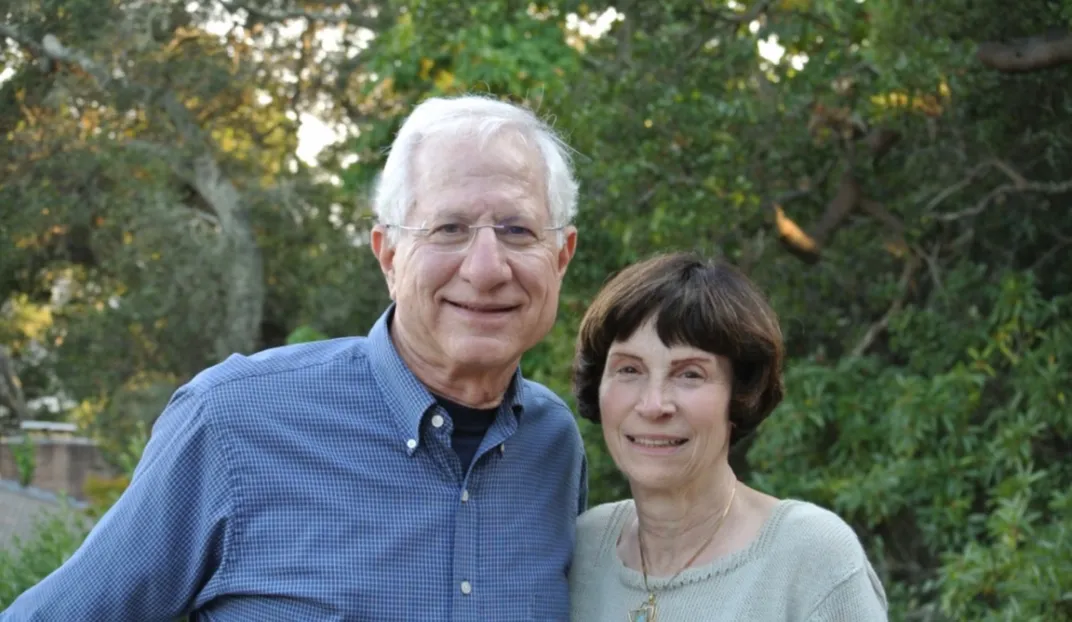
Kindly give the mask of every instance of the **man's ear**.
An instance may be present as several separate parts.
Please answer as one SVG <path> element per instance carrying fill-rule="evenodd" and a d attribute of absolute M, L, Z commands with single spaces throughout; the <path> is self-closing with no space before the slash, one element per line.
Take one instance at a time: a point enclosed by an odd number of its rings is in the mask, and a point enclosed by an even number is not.
<path fill-rule="evenodd" d="M 574 256 L 576 251 L 577 235 L 577 229 L 573 226 L 567 226 L 563 231 L 564 238 L 563 243 L 557 252 L 556 263 L 560 278 L 564 276 L 569 264 Z"/>
<path fill-rule="evenodd" d="M 394 298 L 394 263 L 396 252 L 396 248 L 390 241 L 385 226 L 378 224 L 373 227 L 370 236 L 370 245 L 373 253 L 377 260 L 384 275 L 392 301 Z"/>

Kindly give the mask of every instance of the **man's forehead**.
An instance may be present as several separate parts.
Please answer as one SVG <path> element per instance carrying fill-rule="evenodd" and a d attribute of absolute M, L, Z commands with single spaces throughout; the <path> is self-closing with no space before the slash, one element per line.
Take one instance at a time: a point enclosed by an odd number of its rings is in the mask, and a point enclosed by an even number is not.
<path fill-rule="evenodd" d="M 520 180 L 535 181 L 542 177 L 542 170 L 540 152 L 532 141 L 513 131 L 505 131 L 489 138 L 465 134 L 456 136 L 438 135 L 427 138 L 417 146 L 413 163 L 417 178 L 423 182 L 437 185 L 465 178 L 503 176 Z"/>
<path fill-rule="evenodd" d="M 421 219 L 445 219 L 466 222 L 474 222 L 488 217 L 495 222 L 520 219 L 527 220 L 540 220 L 547 215 L 543 189 L 534 185 L 496 178 L 483 178 L 475 180 L 456 180 L 449 184 L 441 185 L 428 192 L 418 193 L 416 207 L 412 216 Z"/>
<path fill-rule="evenodd" d="M 546 215 L 546 190 L 539 153 L 536 147 L 513 132 L 487 139 L 465 136 L 430 138 L 419 145 L 414 162 L 416 210 L 414 216 L 421 218 L 438 218 L 452 216 L 465 220 L 473 220 L 489 215 L 496 219 L 522 217 L 538 219 Z"/>

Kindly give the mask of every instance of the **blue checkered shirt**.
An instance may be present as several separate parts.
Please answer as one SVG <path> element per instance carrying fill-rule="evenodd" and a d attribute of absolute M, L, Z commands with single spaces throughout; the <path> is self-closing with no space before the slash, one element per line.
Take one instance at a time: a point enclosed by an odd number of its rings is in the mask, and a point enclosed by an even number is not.
<path fill-rule="evenodd" d="M 452 420 L 397 355 L 387 332 L 392 307 L 366 336 L 284 347 L 247 357 L 235 356 L 201 374 L 177 391 L 158 421 L 129 487 L 67 563 L 21 596 L 0 617 L 3 622 L 169 622 L 187 612 L 196 620 L 220 622 L 453 621 L 569 620 L 567 574 L 574 543 L 574 521 L 587 504 L 586 463 L 577 424 L 567 406 L 547 388 L 516 375 L 468 473 L 450 446 Z"/>

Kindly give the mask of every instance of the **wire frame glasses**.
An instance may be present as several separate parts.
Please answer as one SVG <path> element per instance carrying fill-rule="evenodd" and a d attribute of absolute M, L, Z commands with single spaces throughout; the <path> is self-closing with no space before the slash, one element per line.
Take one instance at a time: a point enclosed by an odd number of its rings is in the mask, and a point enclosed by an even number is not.
<path fill-rule="evenodd" d="M 479 231 L 485 229 L 492 229 L 502 249 L 513 252 L 525 252 L 538 248 L 545 243 L 550 233 L 561 231 L 565 226 L 536 228 L 522 224 L 492 224 L 474 225 L 456 222 L 449 222 L 425 226 L 415 227 L 400 225 L 386 225 L 389 227 L 412 233 L 422 240 L 430 250 L 442 253 L 459 253 L 468 250 Z"/>

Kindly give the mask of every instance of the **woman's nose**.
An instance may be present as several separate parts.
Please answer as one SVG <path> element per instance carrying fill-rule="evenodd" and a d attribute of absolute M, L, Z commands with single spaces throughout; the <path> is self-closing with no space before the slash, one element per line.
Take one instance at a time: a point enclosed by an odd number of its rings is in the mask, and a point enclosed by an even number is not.
<path fill-rule="evenodd" d="M 637 406 L 637 410 L 640 415 L 650 418 L 656 418 L 671 414 L 675 411 L 672 398 L 662 386 L 658 383 L 652 383 L 646 389 Z"/>

